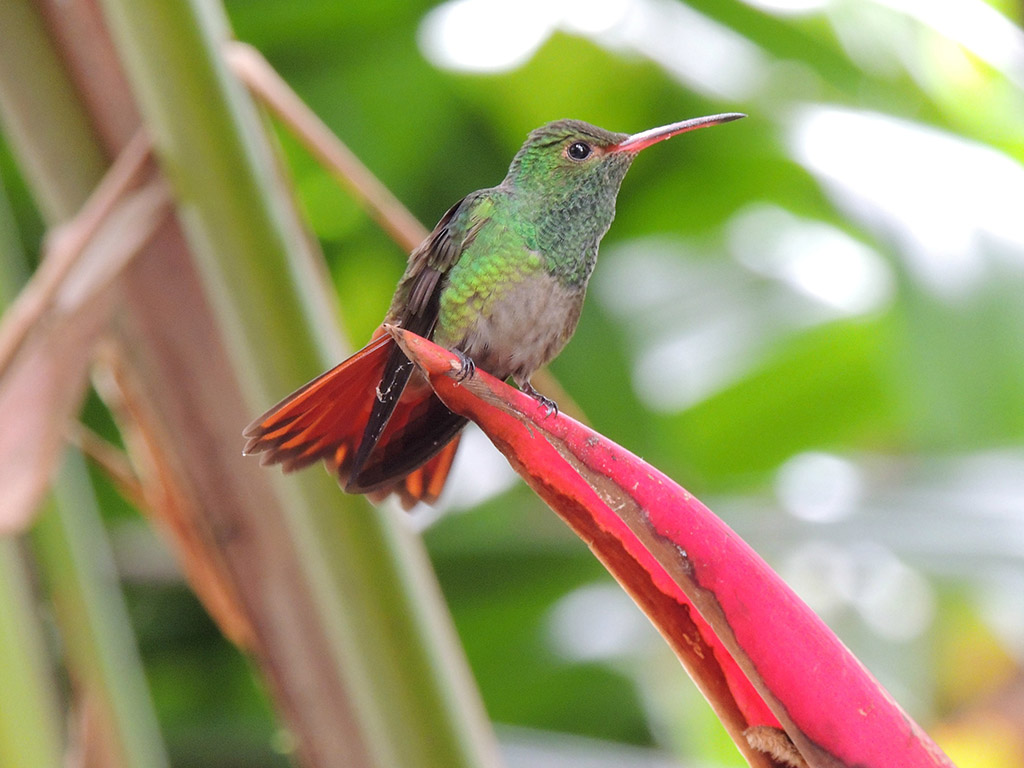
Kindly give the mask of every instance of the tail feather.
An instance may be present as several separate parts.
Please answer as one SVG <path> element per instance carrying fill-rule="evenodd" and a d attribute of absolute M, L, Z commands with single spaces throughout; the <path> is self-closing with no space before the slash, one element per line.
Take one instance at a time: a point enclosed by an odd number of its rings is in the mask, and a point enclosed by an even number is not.
<path fill-rule="evenodd" d="M 250 424 L 242 434 L 249 439 L 242 451 L 247 454 L 262 453 L 261 464 L 281 464 L 286 473 L 297 470 L 324 459 L 346 480 L 350 458 L 361 438 L 372 405 L 374 382 L 378 380 L 393 342 L 389 337 L 380 337 L 340 364 L 297 390 Z"/>
<path fill-rule="evenodd" d="M 410 382 L 380 434 L 364 446 L 368 425 L 388 359 L 396 348 L 392 339 L 380 329 L 369 344 L 342 363 L 303 386 L 251 423 L 242 433 L 248 439 L 243 452 L 247 454 L 261 454 L 261 464 L 279 464 L 288 473 L 322 460 L 349 492 L 367 493 L 376 502 L 394 492 L 407 510 L 420 501 L 433 504 L 439 496 L 452 465 L 464 419 L 451 413 L 422 381 Z M 353 463 L 358 453 L 362 454 L 358 467 Z"/>
<path fill-rule="evenodd" d="M 438 499 L 447 479 L 459 444 L 460 435 L 456 434 L 454 438 L 426 463 L 399 480 L 391 483 L 382 485 L 366 494 L 377 504 L 392 493 L 398 496 L 404 509 L 409 510 L 419 502 L 434 504 Z"/>
<path fill-rule="evenodd" d="M 433 393 L 425 383 L 413 381 L 397 404 L 376 445 L 346 484 L 346 491 L 358 493 L 367 493 L 390 483 L 394 478 L 408 475 L 436 457 L 462 429 L 468 420 L 451 412 Z"/>
<path fill-rule="evenodd" d="M 412 392 L 405 392 L 412 376 L 414 365 L 404 354 L 396 343 L 391 349 L 375 390 L 375 396 L 365 428 L 351 467 L 351 475 L 358 477 L 370 456 L 380 443 L 382 435 L 397 408 L 402 401 L 408 402 L 429 396 L 429 392 L 422 383 L 418 387 L 421 391 L 416 398 L 415 385 Z"/>

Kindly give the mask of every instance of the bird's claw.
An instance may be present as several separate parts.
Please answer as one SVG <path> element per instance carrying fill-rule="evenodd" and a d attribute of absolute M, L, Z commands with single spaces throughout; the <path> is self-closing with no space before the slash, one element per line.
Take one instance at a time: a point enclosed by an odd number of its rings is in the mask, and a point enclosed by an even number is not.
<path fill-rule="evenodd" d="M 545 418 L 558 414 L 559 410 L 556 402 L 542 394 L 531 386 L 530 381 L 525 381 L 522 387 L 523 392 L 531 397 L 544 407 L 546 411 Z"/>
<path fill-rule="evenodd" d="M 460 384 L 473 377 L 475 373 L 476 367 L 475 362 L 462 351 L 457 350 L 452 350 L 459 360 L 459 367 L 456 369 L 453 364 L 453 371 L 452 376 L 457 383 Z"/>
<path fill-rule="evenodd" d="M 546 409 L 545 417 L 550 417 L 553 415 L 558 415 L 559 411 L 557 403 L 553 400 L 543 395 L 539 395 L 536 399 Z"/>

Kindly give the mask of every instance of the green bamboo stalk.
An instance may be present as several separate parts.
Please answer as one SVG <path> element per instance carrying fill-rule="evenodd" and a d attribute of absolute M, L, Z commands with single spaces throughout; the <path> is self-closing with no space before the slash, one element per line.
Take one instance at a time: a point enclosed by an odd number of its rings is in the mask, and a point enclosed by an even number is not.
<path fill-rule="evenodd" d="M 160 768 L 168 764 L 129 622 L 114 573 L 113 562 L 92 493 L 92 488 L 78 452 L 68 451 L 68 459 L 56 475 L 54 496 L 47 503 L 36 530 L 40 570 L 54 597 L 72 676 L 104 710 L 102 738 L 112 741 L 118 765 L 127 768 Z M 44 218 L 53 225 L 73 215 L 100 178 L 106 163 L 77 107 L 76 95 L 52 53 L 45 31 L 34 9 L 25 1 L 0 2 L 0 29 L 4 30 L 5 44 L 0 47 L 0 118 L 12 147 L 21 151 L 21 164 Z M 62 761 L 51 756 L 63 752 L 62 738 L 45 725 L 44 702 L 37 702 L 34 728 L 21 728 L 13 719 L 28 712 L 33 700 L 19 698 L 14 706 L 5 701 L 0 718 L 18 730 L 15 748 L 51 767 Z M 1 254 L 4 278 L 24 278 L 24 259 L 9 236 Z M 18 630 L 25 638 L 32 631 L 22 615 Z M 19 760 L 1 761 L 3 765 L 33 765 Z M 0 684 L 5 700 L 15 690 Z M 37 696 L 45 696 L 45 682 L 40 680 Z"/>
<path fill-rule="evenodd" d="M 227 24 L 217 3 L 198 1 L 179 2 L 104 0 L 103 5 L 149 133 L 174 191 L 189 239 L 208 284 L 206 289 L 222 320 L 238 365 L 255 376 L 245 377 L 255 401 L 267 405 L 294 387 L 298 379 L 312 376 L 344 353 L 345 345 L 337 330 L 338 317 L 285 187 L 278 180 L 270 143 L 250 97 L 228 73 L 219 56 L 219 41 L 227 38 Z M 288 350 L 286 355 L 267 354 L 272 350 Z"/>
<path fill-rule="evenodd" d="M 55 678 L 46 654 L 47 645 L 36 607 L 25 554 L 19 541 L 15 537 L 0 538 L 0 703 L 0 762 L 0 766 L 23 766 L 27 768 L 51 768 L 60 762 L 63 744 L 63 732 Z M 0 312 L 12 301 L 18 289 L 28 278 L 28 270 L 4 187 L 0 182 Z"/>
<path fill-rule="evenodd" d="M 118 765 L 127 768 L 159 768 L 169 766 L 122 595 L 110 548 L 82 458 L 78 452 L 70 449 L 52 487 L 54 502 L 41 514 L 34 531 L 34 539 L 56 610 L 74 682 L 91 695 L 90 701 L 102 707 L 102 721 L 116 725 L 112 737 Z"/>
<path fill-rule="evenodd" d="M 28 0 L 11 0 L 0 3 L 0 28 L 3 32 L 3 44 L 0 48 L 0 120 L 8 142 L 15 151 L 32 145 L 33 152 L 19 152 L 20 170 L 32 189 L 43 218 L 50 223 L 60 222 L 73 215 L 102 175 L 106 166 L 105 158 L 99 151 L 88 124 L 84 122 L 76 94 L 53 52 L 38 14 Z"/>
<path fill-rule="evenodd" d="M 185 229 L 248 396 L 253 414 L 339 358 L 342 348 L 322 269 L 313 262 L 292 201 L 275 173 L 275 159 L 261 119 L 244 89 L 228 74 L 218 52 L 229 31 L 220 10 L 211 3 L 152 0 L 105 0 L 103 5 L 146 124 L 182 212 Z M 323 472 L 311 472 L 279 482 L 290 504 L 288 523 L 330 638 L 335 663 L 356 709 L 376 766 L 488 766 L 495 761 L 492 737 L 420 542 L 397 517 L 345 498 Z"/>
<path fill-rule="evenodd" d="M 2 178 L 0 178 L 0 315 L 13 300 L 21 287 L 29 278 L 29 267 L 18 236 L 18 230 Z"/>
<path fill-rule="evenodd" d="M 53 768 L 61 763 L 63 738 L 56 682 L 47 660 L 45 638 L 39 620 L 25 560 L 18 541 L 12 538 L 0 539 L 0 692 L 0 765 L 27 768 Z"/>

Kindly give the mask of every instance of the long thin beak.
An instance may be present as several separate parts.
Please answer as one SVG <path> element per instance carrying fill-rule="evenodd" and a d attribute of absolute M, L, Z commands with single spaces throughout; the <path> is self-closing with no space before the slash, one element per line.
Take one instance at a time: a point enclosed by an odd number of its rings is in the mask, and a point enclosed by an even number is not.
<path fill-rule="evenodd" d="M 695 118 L 647 130 L 630 136 L 618 144 L 610 147 L 608 151 L 615 152 L 623 151 L 636 153 L 652 145 L 682 133 L 706 127 L 729 122 L 745 117 L 743 113 L 726 113 L 715 115 Z"/>

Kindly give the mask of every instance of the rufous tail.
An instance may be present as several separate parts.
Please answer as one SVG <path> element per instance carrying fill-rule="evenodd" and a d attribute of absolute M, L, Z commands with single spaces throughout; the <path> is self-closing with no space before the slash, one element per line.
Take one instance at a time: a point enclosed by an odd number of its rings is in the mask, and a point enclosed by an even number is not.
<path fill-rule="evenodd" d="M 261 464 L 280 464 L 287 473 L 323 460 L 348 492 L 366 493 L 376 502 L 395 492 L 405 509 L 409 509 L 418 502 L 434 503 L 443 489 L 458 446 L 458 435 L 466 420 L 448 411 L 419 375 L 412 377 L 383 427 L 369 437 L 366 429 L 390 355 L 396 347 L 392 338 L 379 328 L 372 341 L 345 361 L 298 389 L 249 425 L 243 433 L 247 439 L 244 454 L 262 453 Z M 359 466 L 353 465 L 357 454 L 361 457 Z M 370 437 L 372 444 L 363 444 Z"/>

